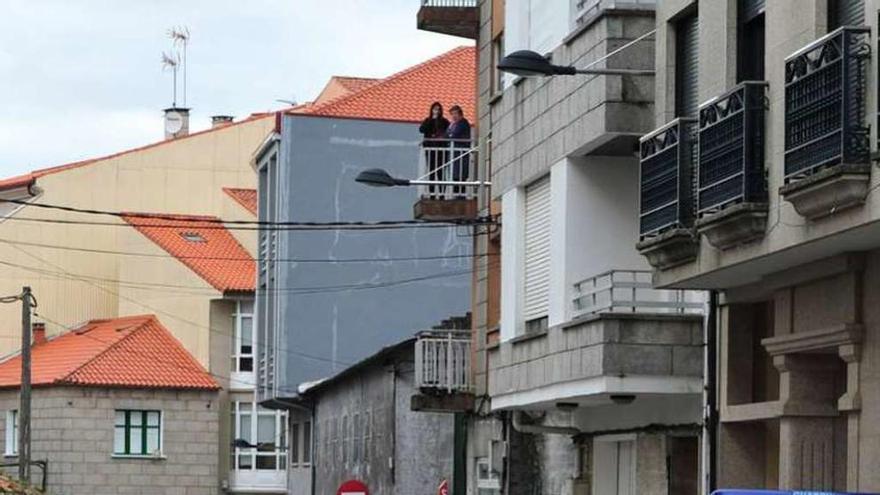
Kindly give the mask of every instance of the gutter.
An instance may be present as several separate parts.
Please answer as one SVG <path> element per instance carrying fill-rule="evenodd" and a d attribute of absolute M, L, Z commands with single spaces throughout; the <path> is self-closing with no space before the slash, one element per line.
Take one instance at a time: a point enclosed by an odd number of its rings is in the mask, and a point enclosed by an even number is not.
<path fill-rule="evenodd" d="M 580 434 L 581 432 L 578 428 L 558 426 L 549 426 L 529 424 L 523 423 L 522 418 L 525 414 L 523 411 L 514 411 L 512 415 L 512 423 L 514 430 L 521 433 L 528 434 L 551 434 L 568 435 L 572 436 Z"/>

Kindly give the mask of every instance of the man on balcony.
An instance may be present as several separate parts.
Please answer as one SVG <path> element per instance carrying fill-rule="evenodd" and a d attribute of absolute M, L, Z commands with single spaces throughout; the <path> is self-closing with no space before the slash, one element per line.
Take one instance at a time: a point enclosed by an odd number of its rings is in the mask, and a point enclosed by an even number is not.
<path fill-rule="evenodd" d="M 471 144 L 471 127 L 469 122 L 463 115 L 463 111 L 459 105 L 455 105 L 450 108 L 450 112 L 452 120 L 446 132 L 446 136 L 451 142 L 453 150 L 451 159 L 452 180 L 455 182 L 467 181 L 469 177 L 469 156 Z M 453 195 L 457 197 L 465 195 L 463 186 L 453 186 Z"/>

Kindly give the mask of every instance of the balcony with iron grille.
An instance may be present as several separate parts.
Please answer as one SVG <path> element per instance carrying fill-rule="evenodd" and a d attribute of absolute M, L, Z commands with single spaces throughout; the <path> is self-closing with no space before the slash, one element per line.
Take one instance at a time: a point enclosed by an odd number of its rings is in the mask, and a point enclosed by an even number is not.
<path fill-rule="evenodd" d="M 711 244 L 720 249 L 728 249 L 757 240 L 764 235 L 767 226 L 768 206 L 764 161 L 766 94 L 767 82 L 742 82 L 729 91 L 703 104 L 699 109 L 698 153 L 695 194 L 697 219 L 695 225 L 699 234 L 704 235 Z"/>
<path fill-rule="evenodd" d="M 693 232 L 694 210 L 693 185 L 694 178 L 693 169 L 696 156 L 697 120 L 689 118 L 678 118 L 640 139 L 640 172 L 639 241 L 637 248 L 655 268 L 666 269 L 692 261 L 697 256 L 698 242 Z"/>
<path fill-rule="evenodd" d="M 418 199 L 414 208 L 414 218 L 421 220 L 444 221 L 456 221 L 474 219 L 478 216 L 477 200 L 482 188 L 487 187 L 480 171 L 478 157 L 479 153 L 477 141 L 468 139 L 436 139 L 421 147 L 419 161 L 419 177 L 414 183 L 418 184 L 422 181 L 429 183 L 418 185 Z"/>
<path fill-rule="evenodd" d="M 472 410 L 474 403 L 472 384 L 471 355 L 471 336 L 469 330 L 432 330 L 419 333 L 415 345 L 415 385 L 417 392 L 411 398 L 411 409 L 415 411 L 436 412 L 460 412 Z"/>
<path fill-rule="evenodd" d="M 479 12 L 477 0 L 421 0 L 421 5 L 417 15 L 417 29 L 471 39 L 477 39 L 479 27 Z"/>
<path fill-rule="evenodd" d="M 867 122 L 868 65 L 870 60 L 870 29 L 866 27 L 842 27 L 811 43 L 787 58 L 785 62 L 785 137 L 784 184 L 779 191 L 782 197 L 793 204 L 799 214 L 812 221 L 863 204 L 868 191 L 870 175 L 869 128 Z"/>

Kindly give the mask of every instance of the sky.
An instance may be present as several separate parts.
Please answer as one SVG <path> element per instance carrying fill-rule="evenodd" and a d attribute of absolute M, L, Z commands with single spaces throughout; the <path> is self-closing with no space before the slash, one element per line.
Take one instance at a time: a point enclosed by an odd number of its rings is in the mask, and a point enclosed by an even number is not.
<path fill-rule="evenodd" d="M 163 139 L 162 110 L 172 104 L 172 74 L 161 66 L 161 53 L 174 49 L 166 31 L 175 26 L 188 26 L 192 39 L 187 51 L 187 106 L 192 107 L 191 132 L 210 127 L 210 115 L 225 114 L 244 117 L 253 112 L 283 108 L 277 99 L 304 101 L 313 99 L 332 75 L 383 77 L 460 45 L 468 44 L 468 40 L 416 30 L 417 0 L 75 0 L 4 0 L 0 22 L 0 149 L 0 178 L 59 164 L 104 155 Z"/>

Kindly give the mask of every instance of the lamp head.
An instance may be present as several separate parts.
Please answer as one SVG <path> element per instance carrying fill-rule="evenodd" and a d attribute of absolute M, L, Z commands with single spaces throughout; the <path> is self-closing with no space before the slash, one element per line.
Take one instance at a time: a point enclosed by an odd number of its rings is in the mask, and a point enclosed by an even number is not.
<path fill-rule="evenodd" d="M 574 67 L 554 65 L 545 57 L 533 51 L 527 50 L 520 50 L 511 53 L 502 58 L 498 63 L 497 68 L 502 71 L 511 73 L 518 76 L 527 77 L 534 77 L 558 75 L 573 75 L 577 73 Z"/>
<path fill-rule="evenodd" d="M 373 168 L 360 172 L 355 179 L 355 181 L 361 183 L 375 187 L 387 187 L 409 185 L 409 181 L 392 177 L 385 169 Z"/>

